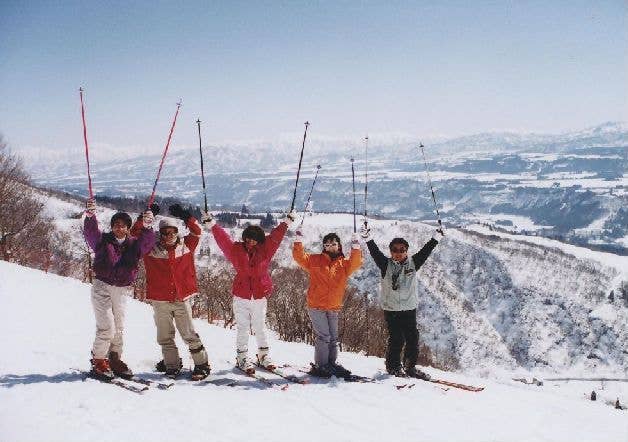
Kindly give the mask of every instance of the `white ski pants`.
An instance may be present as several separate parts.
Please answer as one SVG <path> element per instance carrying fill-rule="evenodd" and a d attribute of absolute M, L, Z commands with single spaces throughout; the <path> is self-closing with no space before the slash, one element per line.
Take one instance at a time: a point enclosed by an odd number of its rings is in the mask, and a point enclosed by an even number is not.
<path fill-rule="evenodd" d="M 93 357 L 97 359 L 102 359 L 107 358 L 110 351 L 117 352 L 121 357 L 122 353 L 125 311 L 127 296 L 132 296 L 132 287 L 119 287 L 110 285 L 95 278 L 91 290 L 91 299 L 96 321 L 96 334 L 92 350 Z"/>
<path fill-rule="evenodd" d="M 245 299 L 235 296 L 233 298 L 233 310 L 237 328 L 236 347 L 238 352 L 245 354 L 248 350 L 249 333 L 251 328 L 256 338 L 258 348 L 263 348 L 268 347 L 265 322 L 267 307 L 267 298 L 257 299 Z"/>

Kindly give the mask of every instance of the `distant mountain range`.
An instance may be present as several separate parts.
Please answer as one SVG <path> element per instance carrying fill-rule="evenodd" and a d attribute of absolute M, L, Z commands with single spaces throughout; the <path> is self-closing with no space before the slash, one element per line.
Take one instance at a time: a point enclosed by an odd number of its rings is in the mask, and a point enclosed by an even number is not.
<path fill-rule="evenodd" d="M 599 247 L 618 253 L 627 253 L 628 247 L 628 124 L 610 122 L 580 131 L 554 135 L 502 133 L 484 133 L 426 144 L 425 149 L 441 215 L 446 223 L 460 225 L 478 222 L 515 232 L 535 232 L 547 236 L 557 236 L 580 244 Z M 282 211 L 290 206 L 301 144 L 299 139 L 289 143 L 285 139 L 278 143 L 261 142 L 203 147 L 208 199 L 214 209 L 239 208 L 244 204 L 257 211 Z M 366 208 L 369 215 L 406 219 L 434 220 L 435 216 L 426 174 L 426 168 L 415 140 L 402 136 L 382 137 L 370 136 L 368 150 L 369 193 Z M 322 167 L 312 199 L 314 211 L 351 211 L 353 207 L 350 157 L 355 156 L 358 211 L 364 212 L 365 150 L 364 140 L 318 139 L 313 136 L 307 140 L 296 207 L 301 209 L 308 194 L 317 163 Z M 97 195 L 122 196 L 143 196 L 151 192 L 162 152 L 150 155 L 107 159 L 95 155 L 92 164 L 93 185 Z M 85 161 L 81 152 L 50 153 L 24 157 L 25 164 L 38 185 L 82 195 L 86 193 Z M 199 153 L 197 148 L 172 148 L 166 160 L 157 189 L 159 195 L 178 197 L 198 205 L 202 200 Z"/>

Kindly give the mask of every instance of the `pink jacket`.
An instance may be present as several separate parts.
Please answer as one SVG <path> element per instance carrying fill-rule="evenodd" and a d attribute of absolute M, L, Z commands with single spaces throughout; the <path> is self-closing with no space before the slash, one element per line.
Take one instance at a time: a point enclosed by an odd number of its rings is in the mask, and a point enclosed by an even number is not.
<path fill-rule="evenodd" d="M 245 299 L 261 299 L 270 295 L 273 288 L 272 281 L 268 269 L 269 265 L 281 242 L 288 228 L 287 224 L 282 222 L 270 232 L 262 244 L 257 244 L 250 253 L 246 251 L 243 241 L 233 242 L 225 230 L 216 224 L 212 228 L 212 232 L 220 249 L 236 270 L 236 274 L 232 288 L 233 295 Z"/>

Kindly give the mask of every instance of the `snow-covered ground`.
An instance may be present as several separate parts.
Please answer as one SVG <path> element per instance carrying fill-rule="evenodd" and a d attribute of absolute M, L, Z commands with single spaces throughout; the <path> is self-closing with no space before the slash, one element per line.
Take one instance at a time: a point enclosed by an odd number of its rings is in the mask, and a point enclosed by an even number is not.
<path fill-rule="evenodd" d="M 511 380 L 517 375 L 495 369 L 485 378 L 425 369 L 434 376 L 485 387 L 484 391 L 475 393 L 453 389 L 445 390 L 434 384 L 414 380 L 412 388 L 396 389 L 409 380 L 380 377 L 375 384 L 346 383 L 337 380 L 315 385 L 288 384 L 288 389 L 270 388 L 233 372 L 235 332 L 197 320 L 197 329 L 209 353 L 213 378 L 238 378 L 242 385 L 234 387 L 196 384 L 183 380 L 167 391 L 154 389 L 138 394 L 91 380 L 85 380 L 71 368 L 87 369 L 94 328 L 88 285 L 74 280 L 44 273 L 0 261 L 0 293 L 5 313 L 0 326 L 0 441 L 164 441 L 168 440 L 271 441 L 373 441 L 392 440 L 437 441 L 599 441 L 624 442 L 628 440 L 628 412 L 615 409 L 605 401 L 628 402 L 628 382 L 546 381 L 543 386 L 527 385 Z M 156 380 L 152 368 L 161 355 L 156 341 L 151 307 L 129 299 L 125 335 L 125 359 L 138 375 Z M 274 360 L 305 366 L 312 358 L 313 349 L 306 344 L 287 343 L 271 339 Z M 378 358 L 342 353 L 341 362 L 356 373 L 369 376 L 377 375 L 384 362 Z M 191 365 L 187 352 L 182 350 L 185 366 Z M 599 399 L 594 402 L 587 399 L 594 389 Z"/>

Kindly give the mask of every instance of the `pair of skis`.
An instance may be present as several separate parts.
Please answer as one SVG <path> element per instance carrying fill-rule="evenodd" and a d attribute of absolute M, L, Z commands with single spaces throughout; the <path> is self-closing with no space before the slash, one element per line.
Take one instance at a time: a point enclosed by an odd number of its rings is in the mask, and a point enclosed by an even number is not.
<path fill-rule="evenodd" d="M 174 385 L 174 383 L 165 383 L 157 382 L 136 376 L 125 378 L 119 377 L 111 379 L 101 376 L 99 376 L 90 371 L 88 372 L 76 369 L 72 369 L 83 375 L 83 380 L 92 379 L 96 380 L 100 382 L 113 385 L 135 393 L 142 393 L 148 390 L 152 387 L 163 390 L 168 389 Z"/>

